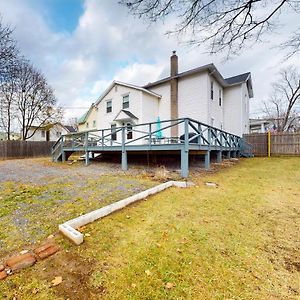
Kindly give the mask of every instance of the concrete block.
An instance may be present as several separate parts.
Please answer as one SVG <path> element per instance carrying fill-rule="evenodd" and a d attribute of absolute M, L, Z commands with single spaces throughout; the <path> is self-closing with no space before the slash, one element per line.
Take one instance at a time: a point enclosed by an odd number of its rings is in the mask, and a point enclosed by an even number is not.
<path fill-rule="evenodd" d="M 194 185 L 194 184 L 190 182 L 181 181 L 170 181 L 161 184 L 119 201 L 106 206 L 99 209 L 78 217 L 68 221 L 63 224 L 59 225 L 59 230 L 67 237 L 71 240 L 77 245 L 81 244 L 83 241 L 83 235 L 78 231 L 76 229 L 94 221 L 104 217 L 112 213 L 125 207 L 130 204 L 135 202 L 146 198 L 150 196 L 166 189 L 173 186 L 177 187 L 184 188 Z"/>
<path fill-rule="evenodd" d="M 81 244 L 83 241 L 83 234 L 81 234 L 81 233 L 70 226 L 65 224 L 61 224 L 60 226 L 59 224 L 59 229 L 63 234 L 77 245 Z"/>

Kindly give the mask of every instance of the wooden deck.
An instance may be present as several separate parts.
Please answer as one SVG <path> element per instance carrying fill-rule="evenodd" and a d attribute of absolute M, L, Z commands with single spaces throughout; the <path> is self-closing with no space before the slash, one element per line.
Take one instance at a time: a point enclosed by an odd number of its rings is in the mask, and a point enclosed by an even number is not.
<path fill-rule="evenodd" d="M 184 178 L 188 177 L 189 163 L 189 153 L 197 152 L 201 155 L 204 155 L 205 163 L 205 168 L 209 170 L 211 152 L 215 152 L 218 162 L 221 162 L 223 156 L 230 157 L 235 157 L 248 150 L 250 146 L 240 137 L 192 119 L 186 118 L 170 120 L 142 124 L 133 125 L 129 128 L 125 126 L 112 129 L 107 129 L 93 130 L 65 135 L 61 136 L 52 149 L 52 153 L 53 161 L 65 161 L 73 152 L 82 152 L 86 153 L 86 164 L 89 164 L 89 159 L 90 153 L 119 153 L 121 157 L 122 170 L 128 170 L 127 153 L 132 152 L 144 152 L 148 151 L 155 152 L 175 153 L 180 154 L 181 168 L 181 174 Z M 169 136 L 170 130 L 172 126 L 177 126 L 180 133 L 180 137 L 173 137 Z"/>

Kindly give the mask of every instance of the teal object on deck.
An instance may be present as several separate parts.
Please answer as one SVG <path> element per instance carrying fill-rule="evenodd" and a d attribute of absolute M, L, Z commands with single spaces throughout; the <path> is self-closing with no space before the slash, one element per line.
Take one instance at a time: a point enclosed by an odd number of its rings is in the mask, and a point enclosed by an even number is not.
<path fill-rule="evenodd" d="M 157 130 L 156 134 L 156 138 L 160 139 L 163 138 L 161 127 L 161 123 L 160 118 L 159 116 L 157 119 L 156 127 L 157 126 L 156 130 Z"/>

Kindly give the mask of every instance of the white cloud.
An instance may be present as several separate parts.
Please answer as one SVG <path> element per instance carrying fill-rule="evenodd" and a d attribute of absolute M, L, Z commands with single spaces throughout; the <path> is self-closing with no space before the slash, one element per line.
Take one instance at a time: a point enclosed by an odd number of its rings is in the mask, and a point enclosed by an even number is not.
<path fill-rule="evenodd" d="M 243 52 L 239 57 L 224 63 L 221 56 L 210 56 L 203 54 L 204 48 L 188 48 L 178 43 L 176 37 L 168 37 L 164 34 L 171 23 L 174 24 L 175 20 L 170 20 L 163 24 L 156 24 L 149 26 L 140 20 L 129 15 L 127 9 L 110 0 L 86 0 L 84 4 L 84 11 L 78 22 L 78 26 L 72 33 L 56 32 L 49 28 L 45 19 L 47 17 L 42 10 L 42 2 L 15 0 L 0 0 L 0 8 L 4 22 L 11 24 L 15 29 L 15 36 L 23 53 L 39 68 L 44 72 L 50 83 L 54 88 L 60 104 L 70 107 L 88 107 L 114 79 L 130 83 L 143 85 L 169 74 L 169 57 L 172 50 L 177 50 L 179 57 L 179 69 L 182 71 L 212 62 L 219 68 L 224 77 L 228 77 L 251 70 L 254 84 L 255 99 L 251 102 L 253 111 L 258 110 L 262 100 L 267 98 L 270 88 L 270 84 L 274 79 L 281 63 L 281 57 L 276 49 L 269 49 L 269 44 L 261 44 Z M 66 116 L 79 116 L 85 111 L 81 109 L 68 110 Z M 296 67 L 300 65 L 299 61 L 295 59 L 293 62 Z M 272 39 L 280 40 L 284 36 L 278 35 Z M 294 16 L 292 22 L 296 23 Z"/>

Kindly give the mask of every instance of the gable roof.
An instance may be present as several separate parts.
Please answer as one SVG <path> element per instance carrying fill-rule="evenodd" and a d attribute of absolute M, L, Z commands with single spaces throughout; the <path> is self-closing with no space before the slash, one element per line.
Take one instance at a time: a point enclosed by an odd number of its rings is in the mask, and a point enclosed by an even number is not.
<path fill-rule="evenodd" d="M 65 128 L 70 132 L 76 132 L 76 128 L 75 128 L 72 126 L 68 125 L 64 125 Z"/>
<path fill-rule="evenodd" d="M 200 73 L 206 71 L 208 71 L 210 75 L 214 76 L 217 81 L 224 87 L 228 87 L 246 82 L 247 84 L 249 95 L 251 97 L 253 97 L 253 91 L 252 86 L 251 73 L 249 72 L 241 74 L 231 77 L 224 79 L 213 63 L 210 63 L 190 70 L 179 73 L 175 76 L 172 77 L 170 76 L 148 84 L 144 86 L 143 87 L 143 88 L 148 89 L 152 87 L 156 86 L 169 81 L 172 79 L 176 79 Z"/>
<path fill-rule="evenodd" d="M 136 86 L 137 85 L 128 84 L 123 82 L 117 81 L 113 81 L 109 86 L 102 94 L 98 99 L 95 104 L 96 105 L 98 105 L 101 101 L 109 92 L 115 85 L 125 86 L 126 87 L 138 90 L 146 93 L 157 98 L 161 98 L 162 96 L 154 92 L 148 90 L 142 87 Z"/>
<path fill-rule="evenodd" d="M 130 112 L 130 111 L 122 109 L 116 116 L 114 119 L 115 121 L 121 118 L 118 117 L 122 114 L 122 113 L 126 115 L 124 116 L 128 116 L 124 118 L 124 117 L 121 119 L 138 119 L 135 115 Z"/>
<path fill-rule="evenodd" d="M 85 112 L 78 120 L 78 124 L 83 124 L 85 123 L 87 118 L 94 106 L 94 103 L 92 103 L 92 104 L 88 110 L 88 111 Z"/>
<path fill-rule="evenodd" d="M 239 84 L 243 82 L 246 82 L 249 78 L 252 75 L 250 74 L 252 73 L 248 72 L 246 73 L 245 73 L 231 77 L 225 79 L 226 83 L 230 85 Z"/>

